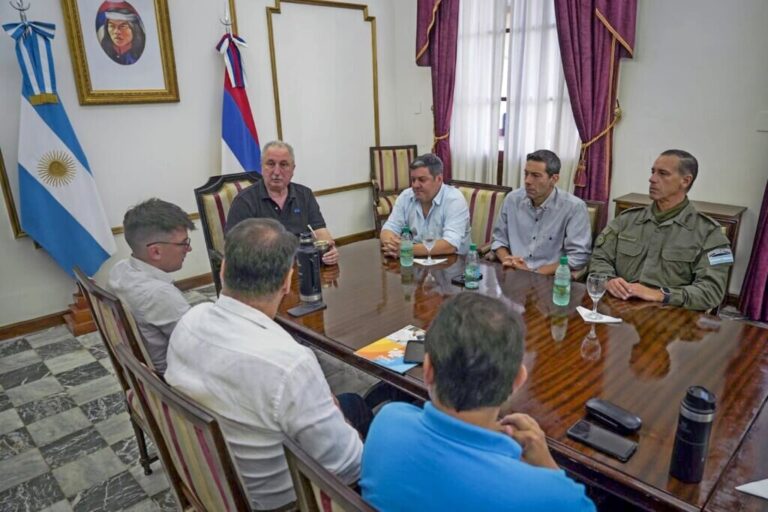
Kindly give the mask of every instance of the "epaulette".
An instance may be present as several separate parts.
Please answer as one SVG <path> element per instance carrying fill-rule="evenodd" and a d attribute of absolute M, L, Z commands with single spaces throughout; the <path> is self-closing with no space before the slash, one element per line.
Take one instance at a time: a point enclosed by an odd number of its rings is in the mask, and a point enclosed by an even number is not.
<path fill-rule="evenodd" d="M 704 218 L 717 227 L 721 227 L 722 226 L 717 220 L 706 214 L 701 212 L 697 209 L 696 212 L 700 216 Z"/>
<path fill-rule="evenodd" d="M 620 212 L 619 216 L 622 216 L 626 214 L 626 213 L 633 212 L 641 210 L 643 210 L 648 207 L 646 206 L 635 206 L 628 208 Z"/>

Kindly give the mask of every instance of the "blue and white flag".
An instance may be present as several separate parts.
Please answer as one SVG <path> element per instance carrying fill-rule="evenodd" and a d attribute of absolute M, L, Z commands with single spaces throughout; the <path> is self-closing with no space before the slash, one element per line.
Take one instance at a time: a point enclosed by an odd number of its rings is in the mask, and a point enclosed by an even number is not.
<path fill-rule="evenodd" d="M 57 93 L 51 44 L 56 25 L 39 22 L 23 22 L 3 25 L 3 29 L 16 41 L 16 52 L 22 75 L 22 93 L 20 115 L 18 166 L 22 227 L 70 276 L 74 266 L 78 266 L 89 275 L 93 275 L 116 249 L 114 239 L 101 202 L 89 164 Z"/>

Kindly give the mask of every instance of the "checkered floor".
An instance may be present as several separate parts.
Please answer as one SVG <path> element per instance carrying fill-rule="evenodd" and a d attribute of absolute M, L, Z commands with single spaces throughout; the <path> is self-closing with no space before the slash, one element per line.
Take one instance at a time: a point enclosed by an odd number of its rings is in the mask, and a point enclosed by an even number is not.
<path fill-rule="evenodd" d="M 0 342 L 0 511 L 151 511 L 176 510 L 177 506 L 160 462 L 153 463 L 153 475 L 145 476 L 138 462 L 138 451 L 120 386 L 114 376 L 110 361 L 97 332 L 74 338 L 63 325 L 27 336 Z M 334 392 L 364 392 L 375 380 L 331 358 L 319 354 L 319 360 Z M 216 296 L 211 286 L 185 293 L 191 304 L 200 303 Z"/>

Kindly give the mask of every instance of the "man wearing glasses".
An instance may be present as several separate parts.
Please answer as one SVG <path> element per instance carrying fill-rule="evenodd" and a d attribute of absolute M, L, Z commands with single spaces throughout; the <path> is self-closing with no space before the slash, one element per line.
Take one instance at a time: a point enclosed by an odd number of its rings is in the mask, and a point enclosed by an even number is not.
<path fill-rule="evenodd" d="M 233 201 L 227 216 L 226 228 L 227 232 L 244 219 L 253 218 L 271 218 L 280 222 L 290 232 L 297 236 L 309 230 L 308 225 L 313 229 L 318 240 L 327 240 L 331 247 L 321 258 L 326 265 L 335 265 L 338 261 L 339 255 L 312 191 L 307 187 L 291 181 L 295 170 L 295 160 L 293 147 L 283 141 L 273 141 L 266 144 L 262 151 L 262 179 L 240 192 Z"/>
<path fill-rule="evenodd" d="M 133 314 L 155 369 L 162 374 L 166 371 L 166 356 L 170 335 L 181 317 L 190 307 L 179 289 L 174 286 L 171 273 L 180 269 L 187 254 L 191 249 L 188 231 L 196 228 L 180 207 L 154 197 L 127 210 L 123 222 L 125 238 L 132 251 L 131 256 L 118 262 L 111 270 L 109 276 L 109 286 Z"/>

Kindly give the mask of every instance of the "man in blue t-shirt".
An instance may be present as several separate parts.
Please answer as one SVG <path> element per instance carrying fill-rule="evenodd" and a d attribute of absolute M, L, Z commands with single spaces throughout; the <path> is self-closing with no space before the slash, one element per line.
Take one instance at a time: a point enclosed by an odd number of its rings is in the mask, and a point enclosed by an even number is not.
<path fill-rule="evenodd" d="M 408 510 L 433 511 L 454 510 L 500 510 L 595 511 L 594 503 L 585 495 L 584 487 L 568 478 L 556 464 L 547 447 L 545 434 L 533 418 L 524 414 L 510 414 L 499 420 L 500 405 L 528 378 L 523 361 L 524 324 L 521 317 L 500 300 L 471 293 L 461 293 L 444 304 L 426 335 L 423 377 L 431 399 L 423 409 L 404 403 L 392 403 L 383 407 L 372 423 L 364 448 L 361 483 L 363 497 L 376 508 L 383 511 Z"/>

